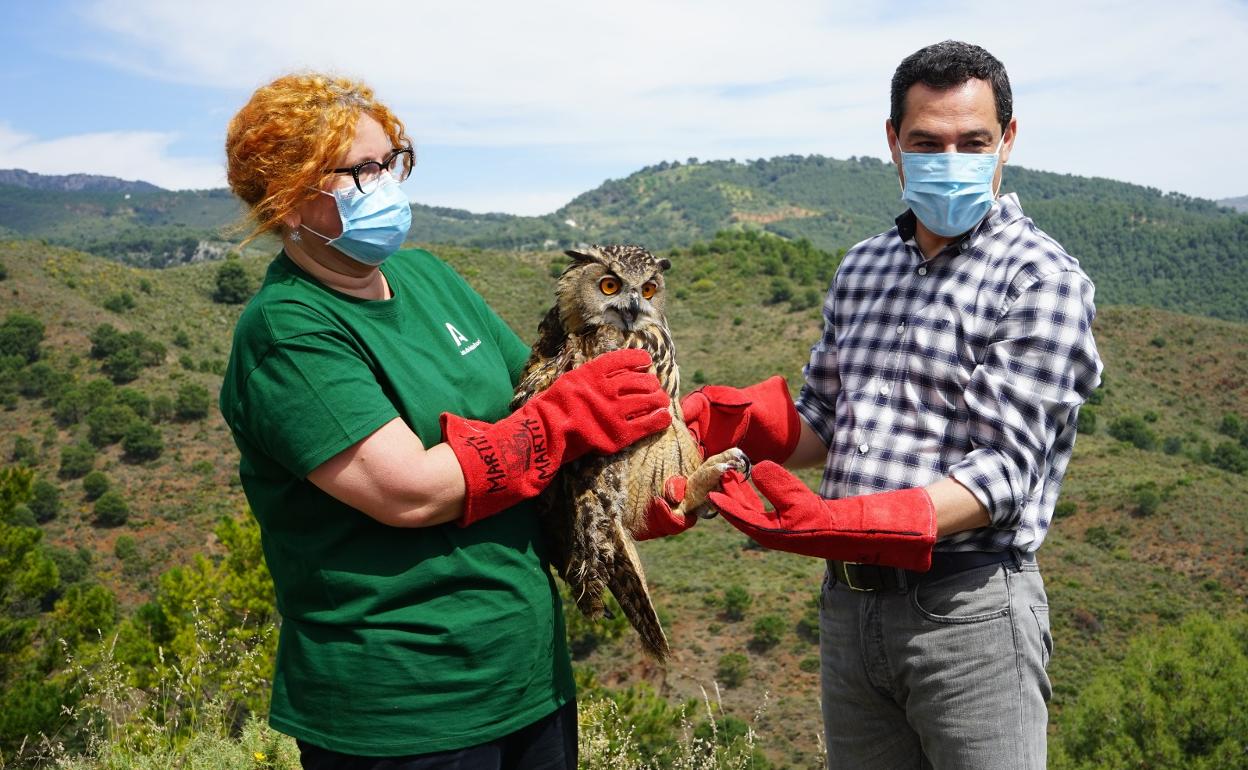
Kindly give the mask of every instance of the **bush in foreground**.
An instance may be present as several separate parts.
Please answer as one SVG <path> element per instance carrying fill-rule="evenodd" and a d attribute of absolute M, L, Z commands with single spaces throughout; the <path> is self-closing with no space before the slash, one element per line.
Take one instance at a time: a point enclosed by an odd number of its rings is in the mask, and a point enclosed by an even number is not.
<path fill-rule="evenodd" d="M 1178 628 L 1149 633 L 1136 638 L 1121 665 L 1107 667 L 1063 713 L 1062 728 L 1055 742 L 1051 766 L 1060 770 L 1114 770 L 1130 768 L 1184 768 L 1188 770 L 1218 770 L 1248 767 L 1248 652 L 1248 615 L 1241 614 L 1222 619 L 1194 615 Z"/>

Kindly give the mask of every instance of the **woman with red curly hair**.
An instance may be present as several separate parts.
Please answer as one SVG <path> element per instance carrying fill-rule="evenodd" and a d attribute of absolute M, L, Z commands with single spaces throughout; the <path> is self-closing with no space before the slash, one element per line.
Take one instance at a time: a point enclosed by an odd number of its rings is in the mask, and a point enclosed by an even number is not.
<path fill-rule="evenodd" d="M 297 739 L 306 768 L 575 768 L 576 704 L 559 598 L 548 568 L 532 498 L 546 486 L 559 466 L 588 452 L 612 453 L 668 425 L 668 402 L 643 351 L 617 351 L 571 371 L 512 415 L 506 409 L 529 350 L 458 275 L 426 250 L 400 250 L 410 224 L 410 204 L 399 186 L 412 170 L 413 151 L 402 122 L 360 82 L 319 74 L 284 76 L 257 90 L 229 124 L 226 145 L 229 184 L 249 207 L 255 235 L 271 233 L 283 244 L 259 291 L 239 317 L 219 404 L 241 453 L 240 476 L 261 536 L 282 617 L 269 721 Z"/>

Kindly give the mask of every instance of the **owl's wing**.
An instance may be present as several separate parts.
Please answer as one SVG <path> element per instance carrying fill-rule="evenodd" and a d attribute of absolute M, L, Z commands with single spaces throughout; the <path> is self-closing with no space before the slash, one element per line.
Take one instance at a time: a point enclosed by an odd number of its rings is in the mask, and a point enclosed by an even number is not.
<path fill-rule="evenodd" d="M 563 329 L 557 306 L 550 309 L 539 325 L 537 341 L 533 345 L 531 354 L 522 371 L 510 405 L 513 411 L 525 403 L 537 393 L 547 389 L 559 375 L 571 367 L 566 359 L 567 337 Z"/>

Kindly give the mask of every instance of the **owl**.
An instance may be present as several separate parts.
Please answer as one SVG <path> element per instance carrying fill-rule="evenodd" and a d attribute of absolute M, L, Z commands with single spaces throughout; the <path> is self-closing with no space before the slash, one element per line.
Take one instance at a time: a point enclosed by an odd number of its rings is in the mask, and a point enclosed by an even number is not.
<path fill-rule="evenodd" d="M 715 515 L 705 498 L 729 467 L 748 474 L 749 460 L 736 448 L 704 460 L 683 421 L 679 401 L 679 373 L 672 339 L 664 313 L 666 259 L 657 259 L 642 247 L 610 245 L 565 251 L 572 261 L 558 280 L 555 303 L 539 325 L 539 333 L 514 394 L 512 409 L 548 387 L 557 377 L 601 353 L 622 348 L 642 348 L 651 354 L 656 375 L 671 399 L 672 425 L 611 456 L 590 455 L 568 464 L 540 498 L 544 527 L 550 543 L 552 564 L 569 586 L 579 609 L 590 618 L 604 615 L 604 591 L 610 590 L 641 639 L 644 650 L 664 662 L 671 651 L 650 597 L 632 536 L 644 527 L 646 510 L 653 497 L 662 495 L 664 481 L 678 475 L 688 480 L 685 500 L 674 510 L 676 514 Z"/>

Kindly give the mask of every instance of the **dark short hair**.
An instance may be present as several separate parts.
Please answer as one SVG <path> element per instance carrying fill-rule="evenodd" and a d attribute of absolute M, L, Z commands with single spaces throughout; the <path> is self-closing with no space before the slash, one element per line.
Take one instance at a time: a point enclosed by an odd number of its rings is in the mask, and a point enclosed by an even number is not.
<path fill-rule="evenodd" d="M 947 40 L 921 49 L 902 60 L 895 72 L 891 82 L 891 107 L 890 120 L 895 131 L 899 131 L 904 116 L 906 94 L 913 85 L 920 82 L 933 89 L 944 90 L 959 86 L 971 79 L 986 80 L 993 89 L 998 119 L 1004 132 L 1012 117 L 1012 93 L 1007 73 L 1002 63 L 982 47 L 959 41 Z"/>

